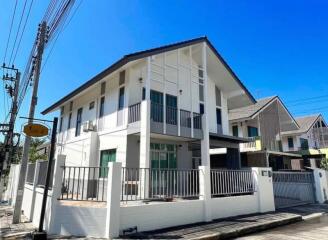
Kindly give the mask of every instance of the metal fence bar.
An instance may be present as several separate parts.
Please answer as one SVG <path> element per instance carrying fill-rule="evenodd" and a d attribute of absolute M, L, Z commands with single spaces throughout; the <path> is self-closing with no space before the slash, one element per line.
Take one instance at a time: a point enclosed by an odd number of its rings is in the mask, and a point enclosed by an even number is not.
<path fill-rule="evenodd" d="M 61 195 L 60 200 L 85 201 L 93 201 L 102 202 L 107 201 L 107 189 L 108 171 L 108 167 L 83 167 L 63 166 L 62 168 L 63 174 Z"/>
<path fill-rule="evenodd" d="M 255 191 L 253 175 L 251 170 L 221 170 L 215 169 L 217 170 L 211 170 L 211 193 L 212 197 L 223 197 L 241 195 L 249 194 L 253 194 Z"/>
<path fill-rule="evenodd" d="M 134 104 L 130 106 L 129 105 L 128 116 L 128 123 L 132 123 L 135 122 L 140 121 L 140 113 L 141 103 L 137 103 L 135 104 Z"/>
<path fill-rule="evenodd" d="M 165 200 L 169 201 L 174 198 L 191 199 L 199 198 L 199 170 L 197 169 L 184 170 L 178 169 L 160 169 L 138 168 L 127 168 L 123 167 L 122 170 L 121 196 L 120 198 L 122 202 L 135 201 Z"/>

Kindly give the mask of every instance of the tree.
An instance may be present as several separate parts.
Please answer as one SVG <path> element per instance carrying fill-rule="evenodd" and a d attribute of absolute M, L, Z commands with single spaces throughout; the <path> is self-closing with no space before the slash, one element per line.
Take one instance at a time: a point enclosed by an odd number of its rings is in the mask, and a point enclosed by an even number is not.
<path fill-rule="evenodd" d="M 328 171 L 328 159 L 326 158 L 325 158 L 321 160 L 320 168 L 324 169 L 324 170 Z"/>
<path fill-rule="evenodd" d="M 35 162 L 38 160 L 45 160 L 47 159 L 47 155 L 46 153 L 42 153 L 38 150 L 40 150 L 39 148 L 48 140 L 45 138 L 31 138 L 31 142 L 29 152 L 29 161 L 34 163 Z"/>

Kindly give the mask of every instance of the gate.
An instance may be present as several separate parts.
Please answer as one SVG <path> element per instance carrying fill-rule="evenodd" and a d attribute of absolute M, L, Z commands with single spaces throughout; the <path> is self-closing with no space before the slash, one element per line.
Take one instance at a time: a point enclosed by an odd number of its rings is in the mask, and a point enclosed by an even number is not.
<path fill-rule="evenodd" d="M 307 204 L 315 202 L 314 181 L 313 172 L 295 172 L 273 171 L 273 183 L 274 197 L 275 205 L 276 209 L 294 206 Z"/>

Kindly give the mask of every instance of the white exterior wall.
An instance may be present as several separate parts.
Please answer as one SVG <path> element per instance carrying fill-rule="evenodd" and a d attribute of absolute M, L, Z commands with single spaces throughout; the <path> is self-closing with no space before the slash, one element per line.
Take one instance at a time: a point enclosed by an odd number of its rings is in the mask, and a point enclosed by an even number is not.
<path fill-rule="evenodd" d="M 308 144 L 310 149 L 316 147 L 315 142 L 310 133 L 305 133 L 298 135 L 284 136 L 282 137 L 282 141 L 283 151 L 298 151 L 301 147 L 301 143 L 300 139 L 303 138 L 308 140 Z M 288 138 L 293 136 L 294 148 L 289 148 L 288 145 Z"/>
<path fill-rule="evenodd" d="M 33 200 L 33 186 L 28 184 L 25 184 L 23 199 L 22 206 L 22 211 L 24 212 L 23 214 L 28 217 L 30 216 L 31 212 L 31 203 Z"/>

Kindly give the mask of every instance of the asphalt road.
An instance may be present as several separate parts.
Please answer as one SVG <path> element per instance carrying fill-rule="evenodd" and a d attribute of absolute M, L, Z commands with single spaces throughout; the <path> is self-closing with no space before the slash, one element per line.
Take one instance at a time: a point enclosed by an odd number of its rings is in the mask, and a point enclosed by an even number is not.
<path fill-rule="evenodd" d="M 281 227 L 275 228 L 271 230 L 266 231 L 239 238 L 236 239 L 241 240 L 298 240 L 328 240 L 328 214 L 321 217 L 309 220 Z"/>

